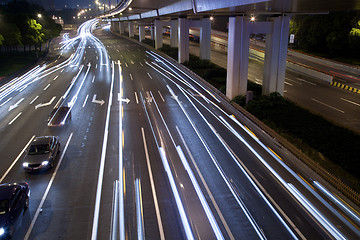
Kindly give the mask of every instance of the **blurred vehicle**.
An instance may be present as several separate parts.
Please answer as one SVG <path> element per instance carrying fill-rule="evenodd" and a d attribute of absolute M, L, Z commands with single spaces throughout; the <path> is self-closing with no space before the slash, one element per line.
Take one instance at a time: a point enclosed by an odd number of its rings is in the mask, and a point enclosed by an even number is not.
<path fill-rule="evenodd" d="M 14 232 L 17 227 L 19 218 L 23 212 L 27 209 L 29 205 L 29 201 L 30 191 L 27 183 L 8 183 L 0 185 L 0 239 L 8 239 L 12 237 Z"/>
<path fill-rule="evenodd" d="M 55 160 L 60 151 L 60 145 L 59 138 L 55 136 L 42 136 L 34 138 L 29 147 L 26 151 L 26 155 L 23 161 L 23 169 L 30 172 L 33 171 L 45 170 L 53 167 Z"/>
<path fill-rule="evenodd" d="M 55 107 L 50 114 L 48 118 L 48 126 L 60 126 L 65 125 L 65 124 L 70 122 L 71 120 L 71 111 L 70 107 L 65 106 L 61 106 L 59 107 Z"/>

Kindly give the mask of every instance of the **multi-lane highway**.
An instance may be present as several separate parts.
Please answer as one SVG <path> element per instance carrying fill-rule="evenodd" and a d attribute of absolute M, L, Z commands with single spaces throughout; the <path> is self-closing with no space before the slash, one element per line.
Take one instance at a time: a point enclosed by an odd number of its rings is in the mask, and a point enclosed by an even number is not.
<path fill-rule="evenodd" d="M 90 29 L 95 26 L 95 21 L 89 21 L 80 27 L 78 34 L 64 34 L 62 42 L 53 46 L 60 56 L 56 60 L 37 67 L 27 75 L 11 81 L 0 88 L 1 182 L 28 182 L 31 190 L 30 205 L 14 235 L 14 239 L 130 239 L 138 238 L 159 239 L 356 239 L 360 237 L 360 221 L 359 214 L 335 195 L 327 192 L 327 185 L 297 164 L 288 167 L 290 156 L 279 148 L 275 149 L 266 134 L 248 122 L 227 103 L 181 67 L 152 51 L 132 41 L 112 35 L 108 29 L 96 29 L 93 36 Z M 25 173 L 22 168 L 23 151 L 34 137 L 43 135 L 58 135 L 61 142 L 61 153 L 54 168 L 47 172 L 31 174 Z M 57 102 L 71 108 L 72 117 L 70 122 L 61 127 L 48 127 L 47 122 L 48 116 Z"/>

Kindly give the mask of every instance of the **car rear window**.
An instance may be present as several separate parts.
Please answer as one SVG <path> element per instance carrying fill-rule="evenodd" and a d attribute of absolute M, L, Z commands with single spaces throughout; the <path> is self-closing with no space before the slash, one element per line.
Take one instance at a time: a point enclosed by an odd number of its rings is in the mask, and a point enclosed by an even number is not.
<path fill-rule="evenodd" d="M 42 145 L 32 145 L 29 150 L 29 154 L 39 154 L 48 153 L 49 151 L 49 146 L 48 144 L 44 144 Z"/>
<path fill-rule="evenodd" d="M 1 215 L 5 214 L 8 210 L 8 200 L 1 200 L 0 203 L 0 215 Z"/>

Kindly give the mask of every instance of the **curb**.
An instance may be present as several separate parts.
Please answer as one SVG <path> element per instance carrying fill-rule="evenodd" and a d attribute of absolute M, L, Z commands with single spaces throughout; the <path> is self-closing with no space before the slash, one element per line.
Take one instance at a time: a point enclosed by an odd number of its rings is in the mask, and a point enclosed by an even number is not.
<path fill-rule="evenodd" d="M 360 94 L 360 89 L 359 89 L 345 85 L 345 84 L 334 81 L 333 80 L 330 84 L 333 86 L 346 90 L 348 90 L 348 91 Z"/>

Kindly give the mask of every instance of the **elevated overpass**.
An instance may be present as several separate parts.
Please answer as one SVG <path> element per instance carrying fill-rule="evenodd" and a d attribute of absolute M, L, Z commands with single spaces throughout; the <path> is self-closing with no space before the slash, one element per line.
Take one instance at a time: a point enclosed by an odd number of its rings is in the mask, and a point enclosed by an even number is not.
<path fill-rule="evenodd" d="M 226 96 L 231 99 L 238 95 L 246 95 L 247 87 L 249 44 L 249 36 L 253 33 L 266 33 L 265 62 L 263 76 L 263 94 L 269 94 L 273 92 L 278 92 L 283 95 L 284 91 L 285 70 L 288 41 L 290 17 L 297 14 L 325 14 L 332 11 L 355 9 L 360 9 L 360 2 L 355 0 L 343 1 L 329 0 L 317 0 L 313 1 L 307 0 L 233 0 L 226 1 L 208 0 L 152 1 L 134 0 L 132 1 L 123 1 L 114 9 L 102 17 L 112 17 L 112 29 L 123 33 L 126 26 L 130 37 L 134 37 L 134 26 L 138 24 L 139 32 L 139 42 L 145 38 L 145 25 L 151 25 L 152 36 L 155 41 L 155 48 L 161 48 L 163 28 L 170 27 L 170 42 L 172 47 L 178 47 L 178 58 L 180 63 L 187 61 L 189 57 L 189 41 L 188 36 L 190 27 L 200 29 L 200 59 L 210 59 L 211 31 L 211 23 L 210 16 L 222 15 L 229 16 L 228 33 L 229 31 L 228 47 L 227 81 Z M 268 20 L 259 22 L 251 18 L 259 15 Z"/>

